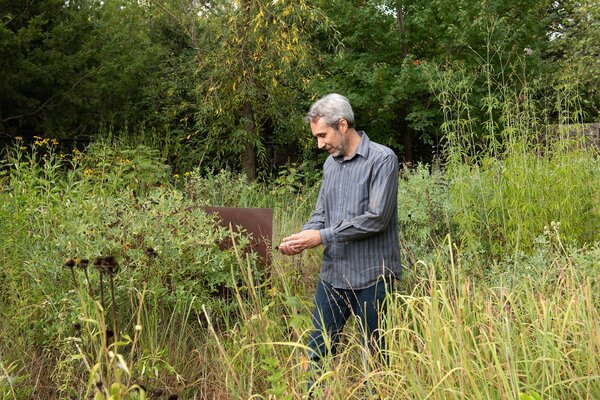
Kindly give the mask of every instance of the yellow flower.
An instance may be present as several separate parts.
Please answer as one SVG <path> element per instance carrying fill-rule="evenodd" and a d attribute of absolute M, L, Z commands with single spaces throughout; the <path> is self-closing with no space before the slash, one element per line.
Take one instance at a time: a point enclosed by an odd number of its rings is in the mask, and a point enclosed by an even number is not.
<path fill-rule="evenodd" d="M 34 136 L 35 140 L 34 145 L 41 146 L 47 145 L 49 143 L 49 139 L 44 139 L 38 136 Z"/>
<path fill-rule="evenodd" d="M 17 141 L 23 141 L 23 138 L 20 136 L 16 136 L 15 139 Z"/>
<path fill-rule="evenodd" d="M 89 168 L 85 170 L 83 175 L 85 176 L 89 176 L 89 175 L 93 174 L 94 170 Z"/>

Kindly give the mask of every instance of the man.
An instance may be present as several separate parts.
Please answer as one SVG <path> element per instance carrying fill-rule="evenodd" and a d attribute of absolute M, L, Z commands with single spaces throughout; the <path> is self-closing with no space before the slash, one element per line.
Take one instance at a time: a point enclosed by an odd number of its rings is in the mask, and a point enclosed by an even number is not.
<path fill-rule="evenodd" d="M 287 255 L 295 255 L 322 244 L 324 248 L 321 270 L 315 294 L 315 306 L 312 318 L 314 329 L 309 340 L 309 358 L 317 364 L 326 353 L 328 342 L 333 355 L 342 327 L 353 313 L 358 320 L 360 328 L 372 351 L 376 351 L 381 342 L 378 330 L 381 317 L 385 311 L 383 301 L 394 277 L 400 278 L 401 269 L 397 219 L 398 161 L 393 151 L 386 147 L 371 141 L 364 132 L 357 132 L 354 127 L 354 115 L 348 99 L 338 94 L 329 94 L 313 104 L 305 119 L 309 124 L 319 147 L 330 154 L 324 164 L 323 179 L 315 208 L 302 231 L 285 238 L 279 246 L 280 252 Z"/>

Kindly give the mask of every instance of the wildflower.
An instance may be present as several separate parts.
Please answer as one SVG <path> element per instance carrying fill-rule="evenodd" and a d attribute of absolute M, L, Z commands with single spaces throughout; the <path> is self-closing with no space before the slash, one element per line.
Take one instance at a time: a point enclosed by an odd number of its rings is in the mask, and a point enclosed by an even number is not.
<path fill-rule="evenodd" d="M 34 136 L 35 141 L 34 144 L 34 145 L 41 146 L 47 145 L 49 143 L 49 139 L 45 139 L 39 136 Z"/>
<path fill-rule="evenodd" d="M 83 156 L 82 152 L 77 149 L 73 149 L 72 153 L 73 153 L 72 159 L 75 161 L 80 160 Z"/>
<path fill-rule="evenodd" d="M 416 66 L 420 65 L 421 63 L 422 62 L 418 59 L 417 59 L 413 61 L 413 64 Z"/>
<path fill-rule="evenodd" d="M 23 138 L 20 136 L 16 136 L 15 139 L 17 141 L 23 141 Z"/>
<path fill-rule="evenodd" d="M 531 56 L 533 54 L 533 50 L 529 47 L 525 47 L 524 50 L 524 54 L 527 56 Z"/>
<path fill-rule="evenodd" d="M 184 173 L 184 176 L 188 177 L 189 175 L 190 177 L 190 172 L 188 171 Z"/>
<path fill-rule="evenodd" d="M 138 331 L 142 331 L 142 326 L 138 324 L 139 325 L 135 325 L 134 330 L 140 332 Z"/>
<path fill-rule="evenodd" d="M 179 178 L 179 174 L 174 174 L 174 178 L 177 179 Z"/>
<path fill-rule="evenodd" d="M 94 170 L 90 168 L 89 168 L 85 170 L 83 175 L 85 176 L 89 176 L 89 175 L 93 174 Z"/>

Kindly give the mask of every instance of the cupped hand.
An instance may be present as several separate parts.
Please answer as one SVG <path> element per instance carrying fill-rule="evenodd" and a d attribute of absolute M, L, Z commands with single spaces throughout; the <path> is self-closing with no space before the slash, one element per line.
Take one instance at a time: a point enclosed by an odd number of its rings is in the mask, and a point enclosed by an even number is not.
<path fill-rule="evenodd" d="M 322 243 L 320 234 L 319 230 L 304 230 L 304 231 L 297 233 L 283 239 L 281 244 L 279 245 L 279 249 L 282 254 L 289 255 L 295 255 L 300 253 L 306 249 L 312 248 L 317 246 Z"/>

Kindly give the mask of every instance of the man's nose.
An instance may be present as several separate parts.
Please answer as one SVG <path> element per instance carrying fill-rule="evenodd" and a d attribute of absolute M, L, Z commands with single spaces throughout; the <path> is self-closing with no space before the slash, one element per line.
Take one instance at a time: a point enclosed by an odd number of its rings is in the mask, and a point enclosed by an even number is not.
<path fill-rule="evenodd" d="M 317 143 L 318 149 L 323 149 L 325 145 L 324 141 L 322 139 L 318 138 Z"/>

